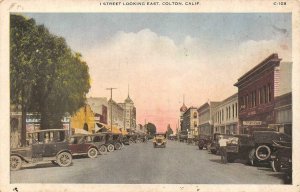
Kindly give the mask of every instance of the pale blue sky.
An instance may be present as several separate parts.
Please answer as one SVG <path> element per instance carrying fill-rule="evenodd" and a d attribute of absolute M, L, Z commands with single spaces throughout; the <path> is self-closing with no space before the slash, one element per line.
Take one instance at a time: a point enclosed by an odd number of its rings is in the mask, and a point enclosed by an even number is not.
<path fill-rule="evenodd" d="M 207 48 L 216 49 L 224 46 L 229 47 L 234 46 L 244 41 L 251 40 L 257 41 L 275 39 L 279 36 L 285 35 L 290 38 L 291 36 L 291 14 L 287 13 L 220 13 L 186 13 L 182 14 L 166 13 L 157 14 L 145 13 L 57 13 L 29 13 L 24 14 L 35 19 L 38 24 L 43 24 L 50 29 L 50 31 L 58 35 L 65 37 L 70 46 L 77 51 L 93 47 L 109 38 L 118 31 L 131 32 L 135 33 L 143 29 L 147 28 L 160 35 L 169 37 L 177 43 L 181 41 L 188 35 L 209 42 Z"/>

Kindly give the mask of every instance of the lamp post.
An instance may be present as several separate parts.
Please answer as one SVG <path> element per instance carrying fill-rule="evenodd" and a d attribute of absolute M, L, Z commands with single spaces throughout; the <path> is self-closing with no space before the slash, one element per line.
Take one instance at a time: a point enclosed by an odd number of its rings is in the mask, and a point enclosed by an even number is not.
<path fill-rule="evenodd" d="M 112 100 L 113 102 L 112 97 L 112 90 L 114 89 L 118 89 L 116 88 L 106 88 L 106 90 L 110 90 L 111 94 L 110 101 L 111 101 L 110 106 L 111 109 L 110 112 L 111 126 L 111 133 L 112 131 L 112 120 L 113 122 L 112 117 Z"/>

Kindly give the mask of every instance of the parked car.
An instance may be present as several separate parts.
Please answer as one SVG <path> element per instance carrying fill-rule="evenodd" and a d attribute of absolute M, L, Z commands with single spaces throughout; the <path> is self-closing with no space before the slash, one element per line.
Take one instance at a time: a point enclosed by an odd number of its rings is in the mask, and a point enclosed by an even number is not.
<path fill-rule="evenodd" d="M 164 133 L 159 133 L 155 134 L 153 141 L 153 146 L 154 148 L 158 147 L 162 147 L 165 148 L 166 146 L 166 141 L 167 143 L 166 138 L 166 134 Z"/>
<path fill-rule="evenodd" d="M 22 164 L 37 164 L 41 163 L 52 162 L 53 164 L 57 164 L 62 167 L 70 166 L 72 162 L 72 157 L 66 137 L 66 130 L 62 129 L 50 129 L 44 130 L 35 131 L 28 133 L 26 138 L 27 142 L 26 146 L 18 148 L 11 149 L 10 156 L 10 170 L 19 170 L 22 166 Z"/>
<path fill-rule="evenodd" d="M 292 144 L 291 142 L 281 141 L 275 141 L 274 139 L 273 144 L 273 151 L 271 155 L 271 165 L 274 172 L 281 172 L 283 168 L 284 169 L 291 170 L 292 168 Z M 291 172 L 290 170 L 289 172 Z"/>
<path fill-rule="evenodd" d="M 291 138 L 289 135 L 282 133 L 274 131 L 254 131 L 252 135 L 235 135 L 236 140 L 237 141 L 233 140 L 227 144 L 227 149 L 226 147 L 228 162 L 231 162 L 238 158 L 246 159 L 252 165 L 254 165 L 261 162 L 267 162 L 271 160 L 271 155 L 274 151 L 275 149 L 273 145 L 273 140 L 283 141 L 287 142 L 291 142 Z"/>
<path fill-rule="evenodd" d="M 231 163 L 238 159 L 248 160 L 249 162 L 250 163 L 252 155 L 251 154 L 255 146 L 253 138 L 251 135 L 243 134 L 239 135 L 236 135 L 227 142 L 226 150 L 227 156 L 227 162 Z"/>
<path fill-rule="evenodd" d="M 218 154 L 219 152 L 220 147 L 219 143 L 220 137 L 221 135 L 224 139 L 228 139 L 232 137 L 232 135 L 227 134 L 215 133 L 214 134 L 211 141 L 208 146 L 208 150 L 213 154 Z"/>
<path fill-rule="evenodd" d="M 179 141 L 182 142 L 187 142 L 188 139 L 188 135 L 186 134 L 180 134 L 179 137 Z"/>
<path fill-rule="evenodd" d="M 72 136 L 68 138 L 69 146 L 70 151 L 71 149 L 72 156 L 86 155 L 90 158 L 96 158 L 98 154 L 98 149 L 96 145 L 90 142 L 91 141 L 91 137 L 88 135 L 79 134 L 75 135 L 72 135 Z"/>
<path fill-rule="evenodd" d="M 118 134 L 109 132 L 103 132 L 101 133 L 105 135 L 104 139 L 105 137 L 105 144 L 107 147 L 107 151 L 110 152 L 114 151 L 115 149 L 118 150 L 122 148 L 122 134 Z"/>
<path fill-rule="evenodd" d="M 208 144 L 209 146 L 211 142 L 211 137 L 209 136 L 200 136 L 198 140 L 198 146 L 199 150 L 202 150 L 203 148 L 207 149 L 208 148 Z"/>
<path fill-rule="evenodd" d="M 91 134 L 89 137 L 92 139 L 89 141 L 87 141 L 93 143 L 97 147 L 100 154 L 102 155 L 107 153 L 108 151 L 107 152 L 107 147 L 106 143 L 105 134 L 99 133 L 94 133 L 96 134 Z"/>

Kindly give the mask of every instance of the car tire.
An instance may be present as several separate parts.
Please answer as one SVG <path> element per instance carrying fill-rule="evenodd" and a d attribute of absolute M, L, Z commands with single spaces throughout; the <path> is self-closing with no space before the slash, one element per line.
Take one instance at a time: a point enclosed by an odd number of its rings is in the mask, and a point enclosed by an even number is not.
<path fill-rule="evenodd" d="M 275 159 L 270 162 L 271 164 L 272 170 L 275 172 L 280 172 L 281 170 L 281 161 L 277 158 Z"/>
<path fill-rule="evenodd" d="M 57 155 L 57 159 L 56 161 L 59 166 L 64 167 L 70 166 L 72 162 L 72 155 L 68 152 L 62 152 Z"/>
<path fill-rule="evenodd" d="M 101 145 L 99 148 L 99 152 L 102 156 L 103 155 L 107 154 L 108 150 L 107 152 L 107 147 L 105 145 Z"/>
<path fill-rule="evenodd" d="M 212 154 L 216 154 L 218 152 L 215 150 L 210 150 Z"/>
<path fill-rule="evenodd" d="M 203 150 L 203 147 L 198 146 L 199 150 Z"/>
<path fill-rule="evenodd" d="M 93 147 L 89 149 L 88 152 L 88 157 L 91 158 L 96 158 L 98 154 L 98 150 L 95 148 Z"/>
<path fill-rule="evenodd" d="M 22 165 L 22 160 L 19 156 L 13 155 L 10 157 L 10 170 L 15 171 L 21 169 Z"/>
<path fill-rule="evenodd" d="M 116 142 L 114 146 L 115 150 L 121 150 L 122 146 L 121 143 L 117 142 L 117 144 Z"/>
<path fill-rule="evenodd" d="M 263 161 L 267 160 L 270 156 L 271 154 L 271 150 L 269 146 L 265 145 L 261 145 L 256 149 L 255 154 L 257 159 Z M 265 153 L 263 157 L 261 154 L 263 154 L 266 149 L 266 155 Z"/>
<path fill-rule="evenodd" d="M 130 145 L 134 143 L 135 142 L 131 139 L 129 139 L 129 143 Z"/>
<path fill-rule="evenodd" d="M 113 144 L 109 144 L 107 147 L 107 151 L 109 152 L 113 152 L 114 150 L 114 145 Z"/>

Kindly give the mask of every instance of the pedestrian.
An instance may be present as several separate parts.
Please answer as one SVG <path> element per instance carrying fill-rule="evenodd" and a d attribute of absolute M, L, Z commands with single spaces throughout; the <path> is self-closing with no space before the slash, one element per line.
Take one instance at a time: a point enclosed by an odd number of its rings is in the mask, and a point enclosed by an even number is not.
<path fill-rule="evenodd" d="M 219 141 L 220 150 L 221 158 L 222 163 L 226 164 L 227 162 L 227 157 L 226 148 L 227 142 L 228 140 L 224 138 L 225 137 L 221 135 Z"/>

